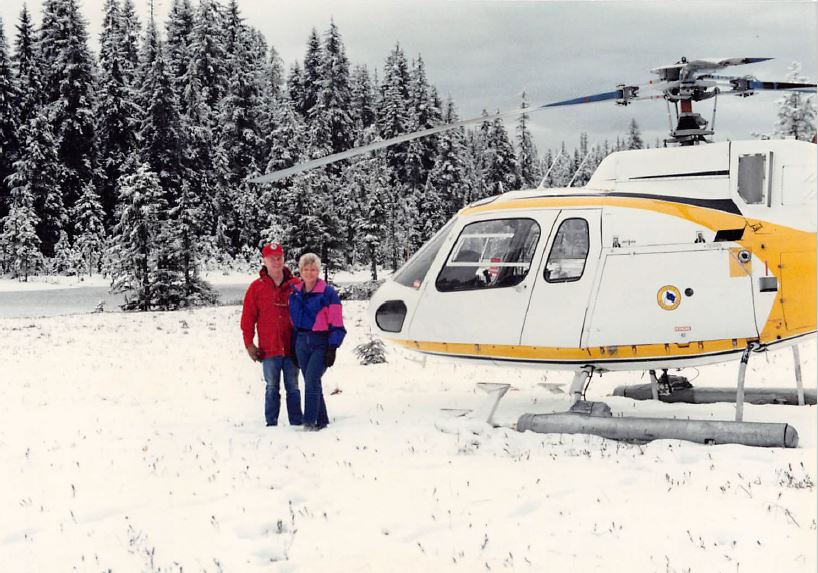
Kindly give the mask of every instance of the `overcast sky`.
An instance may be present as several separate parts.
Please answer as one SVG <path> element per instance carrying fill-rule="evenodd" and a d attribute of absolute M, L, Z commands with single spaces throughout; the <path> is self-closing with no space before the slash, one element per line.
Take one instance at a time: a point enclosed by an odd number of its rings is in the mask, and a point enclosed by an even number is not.
<path fill-rule="evenodd" d="M 245 21 L 261 30 L 289 65 L 303 58 L 308 34 L 313 26 L 323 33 L 333 17 L 344 39 L 350 61 L 381 70 L 385 58 L 398 41 L 409 58 L 422 54 L 430 81 L 437 86 L 442 96 L 452 95 L 462 119 L 479 115 L 484 107 L 490 111 L 512 109 L 519 105 L 519 94 L 525 90 L 532 105 L 615 89 L 618 83 L 640 83 L 652 78 L 649 69 L 676 62 L 682 55 L 690 59 L 712 57 L 775 57 L 769 62 L 733 68 L 729 72 L 756 75 L 759 79 L 782 80 L 791 61 L 801 61 L 804 74 L 814 82 L 816 75 L 818 12 L 815 1 L 739 2 L 734 1 L 634 2 L 573 2 L 441 0 L 239 0 Z M 531 125 L 541 152 L 565 140 L 570 149 L 577 144 L 580 131 L 587 131 L 592 144 L 625 133 L 632 117 L 637 119 L 649 144 L 667 135 L 668 122 L 665 102 L 639 102 L 624 109 L 609 102 L 543 111 L 531 116 Z M 745 139 L 754 131 L 772 131 L 775 120 L 777 94 L 759 94 L 750 98 L 720 97 L 716 119 L 717 139 Z M 104 0 L 79 0 L 96 50 Z M 23 0 L 0 0 L 0 12 L 10 45 Z M 172 0 L 155 0 L 156 14 L 162 28 Z M 134 0 L 143 22 L 148 13 L 149 0 Z M 27 0 L 37 23 L 40 18 L 40 0 Z M 696 107 L 709 120 L 713 109 L 710 101 Z"/>

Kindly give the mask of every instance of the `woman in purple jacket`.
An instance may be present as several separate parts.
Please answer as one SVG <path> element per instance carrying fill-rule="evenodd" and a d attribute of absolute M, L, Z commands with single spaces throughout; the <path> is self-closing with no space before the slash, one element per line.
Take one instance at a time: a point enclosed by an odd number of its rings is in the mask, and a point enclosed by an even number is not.
<path fill-rule="evenodd" d="M 293 285 L 293 291 L 289 299 L 289 310 L 293 328 L 295 361 L 303 373 L 305 389 L 303 426 L 308 430 L 319 430 L 325 428 L 329 421 L 322 391 L 322 376 L 327 368 L 334 364 L 337 348 L 341 345 L 346 333 L 343 323 L 341 302 L 335 290 L 318 277 L 321 269 L 320 257 L 312 253 L 306 253 L 299 259 L 299 269 L 302 281 Z"/>

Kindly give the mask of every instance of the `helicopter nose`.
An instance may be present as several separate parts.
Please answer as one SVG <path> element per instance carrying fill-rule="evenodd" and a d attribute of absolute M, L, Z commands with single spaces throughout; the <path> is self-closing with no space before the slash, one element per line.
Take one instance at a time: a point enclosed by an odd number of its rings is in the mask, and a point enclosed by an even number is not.
<path fill-rule="evenodd" d="M 416 305 L 419 295 L 418 290 L 398 283 L 392 280 L 387 280 L 373 295 L 370 301 L 367 314 L 373 330 L 390 338 L 403 338 L 407 336 L 412 312 Z"/>

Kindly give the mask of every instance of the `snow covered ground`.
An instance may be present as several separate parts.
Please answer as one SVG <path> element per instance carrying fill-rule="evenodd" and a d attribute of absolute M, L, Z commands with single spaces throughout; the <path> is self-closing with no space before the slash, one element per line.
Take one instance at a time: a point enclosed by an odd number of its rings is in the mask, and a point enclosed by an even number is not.
<path fill-rule="evenodd" d="M 515 386 L 499 406 L 497 421 L 511 425 L 521 413 L 567 408 L 567 398 L 537 383 L 569 383 L 571 375 L 417 360 L 405 350 L 390 348 L 387 365 L 358 366 L 351 349 L 368 338 L 363 302 L 345 304 L 349 336 L 325 382 L 331 426 L 318 434 L 264 426 L 261 368 L 247 359 L 241 344 L 238 306 L 168 313 L 75 315 L 62 317 L 0 319 L 0 468 L 0 571 L 419 571 L 583 571 L 804 572 L 816 570 L 816 407 L 746 406 L 745 420 L 792 422 L 801 436 L 796 450 L 700 445 L 666 440 L 638 447 L 586 436 L 549 436 L 491 428 L 474 418 L 453 416 L 440 408 L 478 408 L 486 401 L 474 382 L 509 381 Z M 734 405 L 690 406 L 645 403 L 606 397 L 616 414 L 733 419 Z M 766 356 L 752 356 L 747 386 L 792 386 L 792 358 L 789 349 Z M 605 398 L 617 384 L 645 382 L 635 373 L 607 374 L 591 383 L 589 398 Z M 701 368 L 696 384 L 734 385 L 737 364 Z M 803 377 L 812 386 L 816 379 L 816 347 L 811 340 L 802 345 Z"/>

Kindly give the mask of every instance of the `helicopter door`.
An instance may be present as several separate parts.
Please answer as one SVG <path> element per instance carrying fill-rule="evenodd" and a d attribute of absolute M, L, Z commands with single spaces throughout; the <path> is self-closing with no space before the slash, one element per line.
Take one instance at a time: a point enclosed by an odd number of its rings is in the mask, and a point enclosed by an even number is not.
<path fill-rule="evenodd" d="M 579 347 L 585 318 L 591 294 L 601 250 L 601 209 L 583 210 L 562 210 L 553 227 L 554 231 L 545 250 L 533 291 L 521 338 L 521 345 L 556 347 Z"/>
<path fill-rule="evenodd" d="M 432 269 L 434 281 L 425 287 L 409 329 L 409 337 L 414 340 L 434 342 L 514 345 L 518 343 L 532 282 L 529 272 L 534 253 L 540 238 L 540 224 L 532 218 L 498 218 L 469 222 L 461 230 L 441 269 Z"/>

